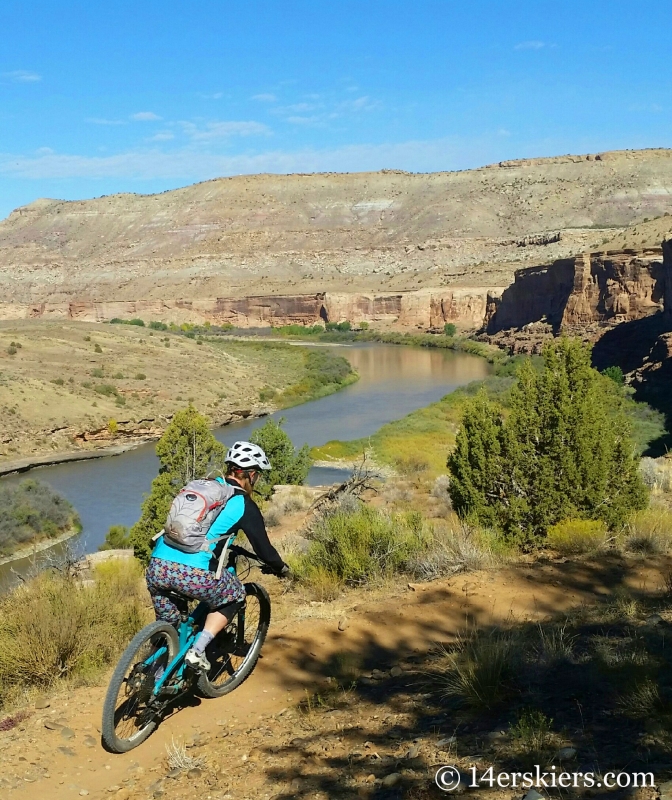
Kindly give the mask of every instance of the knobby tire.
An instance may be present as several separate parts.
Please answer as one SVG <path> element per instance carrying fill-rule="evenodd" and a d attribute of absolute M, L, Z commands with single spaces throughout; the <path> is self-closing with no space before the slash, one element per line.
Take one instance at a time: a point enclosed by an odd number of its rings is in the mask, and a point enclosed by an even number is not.
<path fill-rule="evenodd" d="M 138 654 L 142 647 L 150 642 L 153 637 L 163 636 L 168 650 L 166 663 L 170 663 L 178 652 L 179 644 L 177 632 L 171 624 L 161 621 L 156 621 L 146 626 L 135 635 L 122 655 L 113 673 L 106 695 L 103 710 L 101 733 L 104 745 L 113 753 L 125 753 L 136 747 L 148 738 L 158 724 L 155 716 L 150 718 L 129 737 L 120 737 L 116 732 L 119 725 L 117 701 L 125 682 L 124 678 L 132 667 L 138 663 Z M 125 720 L 131 720 L 130 716 Z"/>

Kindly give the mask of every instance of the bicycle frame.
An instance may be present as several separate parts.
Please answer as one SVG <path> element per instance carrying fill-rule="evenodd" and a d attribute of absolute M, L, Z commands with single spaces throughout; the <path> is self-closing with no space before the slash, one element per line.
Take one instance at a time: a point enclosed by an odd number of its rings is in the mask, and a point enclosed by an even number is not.
<path fill-rule="evenodd" d="M 193 644 L 198 634 L 202 630 L 203 624 L 209 612 L 209 608 L 206 603 L 200 602 L 196 607 L 186 618 L 182 618 L 178 628 L 179 646 L 178 652 L 153 688 L 152 695 L 156 698 L 160 693 L 179 694 L 183 688 L 184 673 L 187 666 L 184 661 L 184 657 Z M 143 662 L 143 666 L 149 667 L 166 653 L 166 646 L 160 648 L 151 656 Z M 224 561 L 231 546 L 238 533 L 229 536 L 224 546 L 220 560 L 220 564 Z M 239 627 L 239 635 L 244 633 L 245 607 L 239 611 L 242 623 Z M 231 574 L 236 574 L 235 565 L 231 565 L 226 568 Z M 176 680 L 176 685 L 166 686 L 166 682 Z"/>

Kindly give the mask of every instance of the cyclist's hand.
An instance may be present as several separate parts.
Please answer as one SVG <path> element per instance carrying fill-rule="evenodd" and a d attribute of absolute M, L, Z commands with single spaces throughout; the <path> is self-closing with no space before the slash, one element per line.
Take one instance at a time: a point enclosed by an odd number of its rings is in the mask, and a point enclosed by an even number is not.
<path fill-rule="evenodd" d="M 293 579 L 293 573 L 289 565 L 285 564 L 279 574 L 278 572 L 278 577 L 282 579 Z"/>

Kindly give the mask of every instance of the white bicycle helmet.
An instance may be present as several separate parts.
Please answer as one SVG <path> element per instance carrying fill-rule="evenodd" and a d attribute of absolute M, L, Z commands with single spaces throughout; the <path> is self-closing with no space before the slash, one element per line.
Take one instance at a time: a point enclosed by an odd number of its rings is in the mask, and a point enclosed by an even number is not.
<path fill-rule="evenodd" d="M 225 461 L 242 469 L 253 469 L 255 468 L 266 471 L 271 470 L 271 465 L 263 449 L 257 445 L 246 441 L 237 441 L 228 450 Z"/>

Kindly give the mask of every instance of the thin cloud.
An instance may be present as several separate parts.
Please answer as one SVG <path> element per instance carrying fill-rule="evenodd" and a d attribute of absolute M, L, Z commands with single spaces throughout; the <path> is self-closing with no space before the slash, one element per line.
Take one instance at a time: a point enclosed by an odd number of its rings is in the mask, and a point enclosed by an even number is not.
<path fill-rule="evenodd" d="M 277 102 L 277 96 L 271 93 L 262 93 L 254 95 L 251 99 L 260 102 L 266 102 L 270 103 Z"/>
<path fill-rule="evenodd" d="M 209 93 L 211 94 L 204 93 L 200 93 L 198 95 L 201 99 L 212 100 L 216 100 L 220 99 L 224 96 L 224 92 Z"/>
<path fill-rule="evenodd" d="M 515 50 L 539 50 L 544 48 L 548 46 L 545 42 L 537 40 L 531 40 L 518 43 L 514 47 Z"/>
<path fill-rule="evenodd" d="M 115 126 L 128 124 L 123 120 L 114 120 L 103 118 L 87 118 L 86 121 L 87 123 L 92 124 L 108 126 Z"/>
<path fill-rule="evenodd" d="M 185 180 L 190 182 L 237 174 L 339 172 L 370 171 L 384 169 L 402 169 L 421 172 L 462 169 L 502 160 L 501 139 L 491 136 L 477 140 L 454 137 L 431 140 L 416 140 L 399 143 L 357 144 L 324 150 L 306 149 L 295 151 L 274 150 L 255 154 L 217 155 L 188 147 L 171 152 L 164 152 L 157 149 L 132 151 L 108 156 L 90 156 L 51 154 L 30 157 L 0 154 L 0 175 L 33 180 L 76 178 L 86 179 L 119 178 L 126 180 Z"/>
<path fill-rule="evenodd" d="M 16 70 L 14 71 L 2 73 L 2 77 L 14 82 L 25 83 L 32 83 L 42 81 L 42 76 L 35 72 L 23 70 Z"/>
<path fill-rule="evenodd" d="M 169 131 L 165 131 L 157 133 L 153 136 L 148 138 L 147 141 L 153 142 L 169 141 L 174 139 L 175 137 L 173 133 Z"/>
<path fill-rule="evenodd" d="M 324 125 L 324 119 L 319 116 L 302 116 L 294 115 L 286 118 L 286 122 L 296 125 Z"/>
<path fill-rule="evenodd" d="M 216 122 L 209 122 L 202 129 L 192 123 L 186 122 L 181 123 L 186 134 L 194 141 L 207 141 L 238 136 L 268 135 L 272 132 L 266 125 L 253 121 L 220 121 Z"/>
<path fill-rule="evenodd" d="M 300 103 L 292 104 L 285 107 L 283 110 L 299 113 L 313 110 L 322 106 L 313 103 L 302 102 Z"/>
<path fill-rule="evenodd" d="M 158 121 L 163 118 L 153 112 L 149 111 L 145 111 L 143 112 L 139 112 L 131 115 L 130 118 L 135 121 Z"/>

